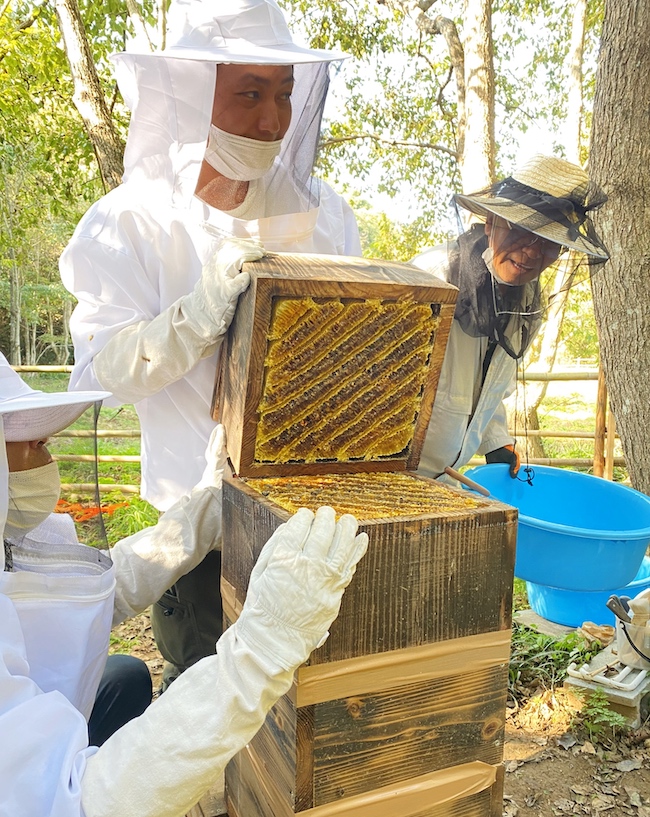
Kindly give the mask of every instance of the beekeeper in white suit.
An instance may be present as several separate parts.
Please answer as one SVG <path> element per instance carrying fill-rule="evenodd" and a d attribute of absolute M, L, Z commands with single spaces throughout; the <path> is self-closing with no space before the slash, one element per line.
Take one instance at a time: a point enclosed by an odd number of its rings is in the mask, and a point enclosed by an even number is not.
<path fill-rule="evenodd" d="M 165 513 L 157 525 L 119 542 L 108 555 L 78 543 L 70 518 L 51 513 L 58 498 L 58 471 L 47 451 L 46 438 L 74 421 L 102 392 L 47 394 L 30 389 L 0 355 L 0 523 L 5 544 L 0 562 L 0 791 L 0 814 L 16 817 L 179 817 L 195 804 L 229 760 L 258 731 L 270 707 L 290 688 L 294 671 L 324 639 L 339 608 L 341 596 L 367 546 L 367 535 L 356 535 L 357 521 L 347 514 L 336 523 L 333 509 L 321 507 L 315 515 L 303 508 L 276 531 L 263 550 L 251 576 L 246 603 L 237 622 L 221 637 L 215 654 L 196 663 L 141 715 L 117 730 L 100 748 L 88 746 L 87 721 L 106 659 L 111 625 L 145 608 L 185 570 L 196 564 L 220 526 L 219 488 L 223 465 L 221 426 L 215 431 L 202 484 Z"/>
<path fill-rule="evenodd" d="M 349 206 L 325 184 L 312 177 L 331 65 L 344 56 L 295 44 L 275 0 L 173 0 L 170 11 L 169 47 L 157 53 L 121 53 L 114 58 L 119 86 L 131 112 L 123 184 L 96 203 L 83 218 L 61 259 L 62 282 L 79 300 L 71 321 L 76 363 L 71 380 L 71 389 L 107 389 L 119 403 L 135 403 L 142 429 L 142 495 L 162 511 L 193 487 L 202 472 L 204 449 L 214 425 L 210 410 L 219 346 L 233 316 L 239 294 L 249 285 L 248 275 L 240 271 L 244 260 L 258 259 L 267 251 L 360 255 L 357 225 Z M 219 584 L 220 557 L 217 544 L 204 563 L 170 591 L 153 610 L 152 620 L 158 644 L 166 660 L 165 683 L 211 650 L 221 627 Z"/>

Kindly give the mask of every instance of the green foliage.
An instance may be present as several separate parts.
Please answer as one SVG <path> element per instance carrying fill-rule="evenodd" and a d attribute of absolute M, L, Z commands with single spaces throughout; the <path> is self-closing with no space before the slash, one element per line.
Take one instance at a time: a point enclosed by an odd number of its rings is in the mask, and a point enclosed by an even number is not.
<path fill-rule="evenodd" d="M 363 252 L 366 257 L 405 261 L 409 261 L 420 250 L 431 243 L 431 233 L 430 226 L 424 218 L 419 218 L 407 224 L 400 224 L 390 220 L 385 213 L 376 213 L 352 199 L 351 203 L 358 221 Z"/>
<path fill-rule="evenodd" d="M 92 147 L 72 100 L 73 86 L 53 7 L 45 3 L 38 5 L 20 1 L 4 5 L 0 18 L 0 266 L 3 272 L 0 294 L 0 347 L 8 351 L 9 302 L 8 281 L 10 272 L 20 294 L 23 362 L 48 363 L 67 362 L 70 346 L 64 314 L 72 300 L 61 285 L 58 272 L 58 258 L 82 213 L 103 192 Z M 112 0 L 102 4 L 82 3 L 82 11 L 107 97 L 115 94 L 107 58 L 108 54 L 122 47 L 127 8 Z M 125 119 L 119 107 L 113 109 L 117 124 L 124 129 Z"/>
<path fill-rule="evenodd" d="M 577 689 L 577 693 L 583 695 L 584 703 L 580 711 L 576 714 L 574 726 L 585 731 L 588 735 L 590 741 L 594 743 L 600 743 L 614 736 L 617 730 L 625 729 L 628 725 L 625 717 L 612 709 L 606 694 L 600 687 L 587 694 Z"/>
<path fill-rule="evenodd" d="M 560 639 L 540 633 L 516 622 L 513 623 L 511 652 L 509 668 L 509 694 L 518 701 L 529 695 L 531 688 L 541 687 L 551 689 L 562 683 L 566 675 L 567 667 L 573 662 L 581 664 L 589 661 L 603 647 L 597 641 L 590 645 L 573 631 Z"/>
<path fill-rule="evenodd" d="M 292 11 L 295 25 L 305 31 L 312 45 L 348 50 L 356 59 L 343 64 L 340 79 L 345 82 L 345 90 L 337 91 L 346 100 L 328 120 L 319 162 L 321 172 L 341 187 L 345 182 L 362 197 L 379 192 L 388 198 L 399 196 L 405 203 L 401 222 L 418 237 L 419 247 L 434 242 L 436 225 L 445 219 L 450 192 L 457 187 L 454 86 L 450 79 L 450 64 L 445 45 L 440 37 L 424 36 L 416 30 L 413 21 L 402 13 L 367 0 L 356 4 L 344 4 L 331 0 L 323 0 L 316 4 L 301 0 L 286 0 L 284 5 Z M 404 257 L 414 254 L 398 245 L 388 257 Z M 340 80 L 334 90 L 342 88 Z"/>
<path fill-rule="evenodd" d="M 441 35 L 424 34 L 407 12 L 414 3 L 363 1 L 343 4 L 336 0 L 281 0 L 292 16 L 292 24 L 315 46 L 345 50 L 355 58 L 344 63 L 331 94 L 335 98 L 326 123 L 318 170 L 340 187 L 344 186 L 356 197 L 372 200 L 374 212 L 385 210 L 398 216 L 377 215 L 373 225 L 363 224 L 365 254 L 404 259 L 436 241 L 447 231 L 449 198 L 459 187 L 457 160 L 457 112 L 456 87 L 446 43 Z M 562 128 L 566 116 L 567 58 L 573 6 L 548 0 L 501 0 L 493 8 L 494 56 L 496 80 L 496 132 L 498 172 L 512 167 L 526 133 L 532 125 L 544 134 L 542 151 L 564 153 Z M 585 109 L 583 145 L 588 144 L 589 108 L 592 98 L 600 23 L 603 11 L 602 0 L 593 0 L 589 7 L 584 62 Z M 462 37 L 462 3 L 451 0 L 428 11 L 431 22 L 439 15 L 455 21 Z M 400 203 L 391 209 L 390 198 Z"/>
<path fill-rule="evenodd" d="M 560 340 L 562 345 L 564 357 L 571 360 L 581 360 L 588 359 L 597 361 L 599 352 L 597 328 L 593 308 L 591 289 L 590 285 L 586 282 L 571 289 L 567 302 Z"/>
<path fill-rule="evenodd" d="M 138 645 L 138 639 L 120 637 L 113 630 L 110 634 L 109 645 L 109 652 L 112 654 L 130 654 L 134 647 Z"/>
<path fill-rule="evenodd" d="M 126 506 L 118 508 L 104 518 L 109 544 L 113 545 L 121 539 L 134 534 L 143 529 L 155 525 L 159 517 L 159 512 L 139 496 L 125 496 L 118 492 L 112 492 L 102 497 L 102 504 L 106 504 L 126 502 Z"/>
<path fill-rule="evenodd" d="M 513 611 L 528 609 L 529 607 L 526 584 L 525 580 L 515 578 L 513 588 Z"/>

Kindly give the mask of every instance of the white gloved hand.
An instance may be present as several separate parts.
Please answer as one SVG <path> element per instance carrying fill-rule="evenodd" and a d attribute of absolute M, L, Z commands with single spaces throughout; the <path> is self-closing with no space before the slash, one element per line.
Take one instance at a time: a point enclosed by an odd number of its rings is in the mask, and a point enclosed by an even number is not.
<path fill-rule="evenodd" d="M 206 465 L 202 477 L 195 487 L 195 491 L 210 487 L 220 489 L 222 485 L 223 474 L 227 466 L 227 456 L 225 430 L 224 425 L 218 424 L 212 431 L 205 451 Z"/>
<path fill-rule="evenodd" d="M 367 533 L 356 534 L 358 523 L 352 515 L 345 514 L 336 522 L 334 509 L 321 506 L 315 515 L 303 507 L 287 522 L 279 527 L 264 547 L 251 574 L 246 601 L 237 625 L 238 636 L 255 650 L 273 659 L 282 669 L 289 670 L 306 661 L 313 649 L 323 644 L 329 634 L 328 628 L 338 613 L 343 592 L 353 577 L 358 562 L 366 552 L 368 541 Z"/>
<path fill-rule="evenodd" d="M 222 340 L 232 320 L 239 296 L 250 284 L 250 276 L 240 271 L 244 262 L 261 258 L 265 254 L 261 244 L 254 240 L 226 239 L 214 256 L 205 266 L 202 276 L 191 293 L 182 297 L 154 319 L 127 326 L 116 334 L 93 358 L 94 372 L 99 383 L 121 401 L 136 403 L 154 394 L 185 375 L 204 357 L 214 353 Z"/>
<path fill-rule="evenodd" d="M 191 293 L 183 299 L 183 312 L 194 328 L 207 342 L 213 343 L 226 333 L 233 318 L 239 295 L 250 285 L 250 275 L 241 271 L 244 262 L 258 260 L 264 256 L 265 252 L 260 242 L 253 239 L 229 238 L 222 243 L 215 255 L 204 266 L 201 278 Z"/>

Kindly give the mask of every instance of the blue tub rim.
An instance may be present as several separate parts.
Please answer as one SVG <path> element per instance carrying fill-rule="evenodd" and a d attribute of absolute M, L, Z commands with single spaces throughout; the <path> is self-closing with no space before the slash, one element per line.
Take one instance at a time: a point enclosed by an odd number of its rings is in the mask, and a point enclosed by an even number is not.
<path fill-rule="evenodd" d="M 566 534 L 581 538 L 596 538 L 614 541 L 622 539 L 638 540 L 650 537 L 650 526 L 620 531 L 603 530 L 575 527 L 538 519 L 518 512 L 518 520 L 524 522 L 531 527 L 559 534 Z M 506 464 L 494 463 L 475 466 L 464 473 L 473 479 L 476 471 L 483 472 L 485 468 L 505 470 L 510 467 Z M 549 466 L 539 465 L 533 467 L 543 472 L 556 471 L 567 471 L 580 477 L 588 477 L 599 478 L 592 475 L 557 466 Z M 612 485 L 627 491 L 631 491 L 650 506 L 650 497 L 628 486 L 608 481 Z M 498 498 L 490 491 L 490 499 L 494 499 L 505 504 L 511 504 Z M 474 480 L 480 485 L 480 476 Z"/>

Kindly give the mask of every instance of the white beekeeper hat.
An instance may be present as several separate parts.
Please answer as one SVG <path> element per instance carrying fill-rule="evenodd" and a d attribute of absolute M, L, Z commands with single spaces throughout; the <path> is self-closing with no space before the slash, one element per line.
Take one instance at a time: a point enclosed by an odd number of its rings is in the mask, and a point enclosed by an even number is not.
<path fill-rule="evenodd" d="M 278 65 L 329 62 L 345 59 L 347 55 L 323 49 L 314 49 L 295 43 L 280 8 L 274 0 L 174 0 L 170 6 L 168 26 L 172 39 L 165 49 L 154 52 L 147 52 L 129 49 L 128 53 L 217 63 L 264 64 Z"/>
<path fill-rule="evenodd" d="M 110 396 L 108 392 L 99 391 L 87 392 L 67 392 L 47 393 L 35 390 L 28 386 L 12 368 L 4 356 L 0 352 L 0 417 L 3 421 L 5 442 L 21 442 L 35 440 L 50 436 L 62 430 L 71 424 L 88 408 L 94 403 Z"/>

